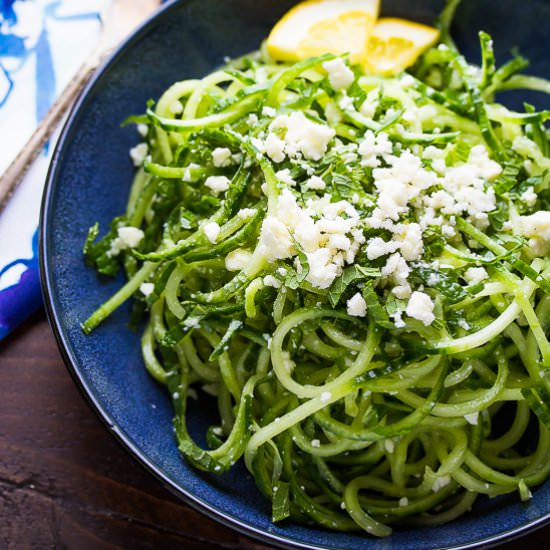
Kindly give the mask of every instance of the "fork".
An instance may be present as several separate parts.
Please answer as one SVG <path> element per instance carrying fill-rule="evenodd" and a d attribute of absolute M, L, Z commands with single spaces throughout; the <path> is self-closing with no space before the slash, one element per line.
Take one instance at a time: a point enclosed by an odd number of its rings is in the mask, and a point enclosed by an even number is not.
<path fill-rule="evenodd" d="M 57 99 L 26 144 L 0 178 L 0 212 L 40 151 L 64 115 L 71 106 L 98 67 L 120 42 L 124 38 L 151 14 L 160 4 L 162 0 L 112 0 L 103 9 L 100 14 L 102 28 L 98 44 Z"/>

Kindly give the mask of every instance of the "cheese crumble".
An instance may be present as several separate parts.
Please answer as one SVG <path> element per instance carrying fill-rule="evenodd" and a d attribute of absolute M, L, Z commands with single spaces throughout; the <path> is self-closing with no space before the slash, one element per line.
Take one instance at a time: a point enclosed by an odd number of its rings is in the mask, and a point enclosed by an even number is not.
<path fill-rule="evenodd" d="M 129 154 L 135 167 L 141 166 L 144 162 L 148 154 L 149 150 L 147 143 L 141 143 L 130 149 Z"/>
<path fill-rule="evenodd" d="M 347 301 L 347 313 L 352 316 L 361 317 L 365 317 L 367 309 L 367 305 L 364 299 L 360 293 L 356 293 L 354 296 Z"/>
<path fill-rule="evenodd" d="M 217 147 L 212 152 L 212 159 L 214 167 L 223 167 L 227 166 L 231 164 L 233 160 L 231 151 L 227 148 L 223 148 Z"/>
<path fill-rule="evenodd" d="M 144 232 L 138 228 L 130 226 L 126 226 L 117 228 L 117 237 L 111 242 L 111 246 L 107 254 L 107 255 L 111 257 L 119 255 L 121 251 L 137 247 L 144 237 Z"/>
<path fill-rule="evenodd" d="M 316 287 L 324 289 L 329 287 L 337 276 L 341 274 L 344 266 L 353 263 L 360 246 L 364 241 L 362 231 L 358 228 L 359 216 L 353 205 L 346 201 L 331 204 L 329 195 L 316 200 L 310 200 L 307 205 L 301 206 L 292 192 L 288 189 L 283 189 L 278 199 L 276 216 L 270 215 L 265 218 L 262 225 L 259 244 L 261 251 L 270 261 L 291 258 L 298 255 L 298 247 L 304 250 L 310 269 L 305 279 Z"/>
<path fill-rule="evenodd" d="M 407 306 L 406 312 L 408 316 L 421 321 L 426 326 L 431 325 L 435 319 L 435 315 L 433 314 L 434 304 L 430 296 L 422 292 L 414 291 L 411 296 Z"/>
<path fill-rule="evenodd" d="M 250 262 L 252 255 L 251 251 L 249 250 L 239 248 L 228 253 L 225 259 L 225 268 L 229 271 L 239 271 L 245 268 Z"/>
<path fill-rule="evenodd" d="M 322 63 L 323 68 L 327 71 L 330 84 L 336 90 L 340 90 L 347 89 L 354 82 L 354 73 L 345 63 L 341 58 L 335 58 L 335 59 Z"/>
<path fill-rule="evenodd" d="M 220 226 L 215 222 L 209 222 L 204 225 L 203 228 L 204 233 L 208 240 L 212 243 L 216 243 L 218 237 L 220 232 Z"/>
<path fill-rule="evenodd" d="M 205 186 L 211 189 L 214 194 L 219 194 L 228 190 L 230 181 L 226 176 L 208 176 L 204 183 Z"/>
<path fill-rule="evenodd" d="M 268 155 L 276 162 L 280 162 L 285 159 L 285 154 L 294 159 L 300 153 L 305 159 L 319 161 L 326 152 L 328 145 L 335 135 L 335 130 L 325 125 L 314 122 L 307 118 L 302 111 L 296 111 L 289 114 L 280 115 L 273 120 L 269 128 L 270 132 L 265 142 L 265 149 Z"/>
<path fill-rule="evenodd" d="M 153 293 L 155 284 L 150 282 L 145 282 L 140 285 L 139 289 L 142 294 L 146 297 L 150 296 Z"/>

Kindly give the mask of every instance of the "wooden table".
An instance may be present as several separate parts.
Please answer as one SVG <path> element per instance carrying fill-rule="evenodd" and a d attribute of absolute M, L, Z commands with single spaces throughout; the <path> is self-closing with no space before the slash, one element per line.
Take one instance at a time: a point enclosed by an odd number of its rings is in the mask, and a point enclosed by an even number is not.
<path fill-rule="evenodd" d="M 216 523 L 176 499 L 122 449 L 85 402 L 64 366 L 44 314 L 39 313 L 0 346 L 0 549 L 15 549 L 146 549 L 179 548 L 204 550 L 212 548 L 261 550 L 268 548 Z M 533 550 L 550 549 L 550 526 L 501 547 L 507 550 L 521 546 Z"/>

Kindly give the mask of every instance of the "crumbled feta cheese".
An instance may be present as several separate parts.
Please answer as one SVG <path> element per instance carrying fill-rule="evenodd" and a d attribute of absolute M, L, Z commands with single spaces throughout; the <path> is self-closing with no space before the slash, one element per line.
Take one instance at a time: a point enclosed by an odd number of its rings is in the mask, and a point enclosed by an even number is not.
<path fill-rule="evenodd" d="M 432 166 L 433 170 L 437 172 L 441 175 L 445 173 L 446 169 L 447 169 L 446 164 L 444 159 L 434 159 L 432 162 Z"/>
<path fill-rule="evenodd" d="M 536 237 L 546 241 L 550 240 L 550 212 L 546 210 L 540 210 L 529 216 L 520 216 L 520 221 L 522 228 L 522 233 L 527 237 Z"/>
<path fill-rule="evenodd" d="M 143 230 L 132 226 L 127 226 L 125 227 L 121 227 L 117 229 L 118 238 L 122 240 L 123 245 L 128 248 L 135 248 L 140 243 L 144 236 Z"/>
<path fill-rule="evenodd" d="M 485 268 L 481 267 L 472 267 L 468 268 L 464 274 L 464 279 L 468 284 L 473 285 L 477 284 L 489 277 L 487 272 Z"/>
<path fill-rule="evenodd" d="M 432 160 L 432 166 L 435 172 L 431 172 L 433 185 L 440 182 L 442 189 L 422 198 L 422 204 L 425 210 L 419 222 L 424 229 L 429 225 L 438 225 L 443 229 L 444 225 L 442 216 L 437 216 L 436 211 L 447 216 L 467 215 L 469 220 L 480 229 L 484 229 L 489 225 L 488 213 L 496 209 L 496 200 L 493 188 L 485 184 L 499 175 L 502 170 L 501 166 L 490 158 L 485 145 L 476 145 L 470 152 L 468 161 L 451 167 L 447 167 L 444 160 L 445 150 L 432 146 L 427 147 L 422 154 L 423 158 Z M 456 234 L 454 229 L 445 225 L 445 235 L 451 237 Z"/>
<path fill-rule="evenodd" d="M 238 211 L 237 214 L 238 217 L 243 220 L 247 220 L 253 217 L 257 212 L 257 210 L 253 208 L 243 208 Z"/>
<path fill-rule="evenodd" d="M 318 288 L 324 289 L 329 287 L 337 276 L 339 272 L 338 266 L 331 261 L 331 250 L 327 248 L 320 248 L 312 253 L 306 253 L 309 266 L 309 271 L 305 279 L 314 286 Z"/>
<path fill-rule="evenodd" d="M 342 58 L 336 58 L 332 60 L 322 63 L 323 68 L 327 71 L 330 84 L 336 90 L 348 89 L 354 80 L 354 73 L 345 63 Z"/>
<path fill-rule="evenodd" d="M 283 267 L 279 267 L 278 269 L 277 267 L 277 273 L 283 277 L 284 277 L 288 274 L 288 270 L 287 269 Z"/>
<path fill-rule="evenodd" d="M 147 135 L 148 131 L 148 125 L 143 123 L 141 123 L 137 125 L 137 132 L 138 132 L 140 136 L 144 137 Z"/>
<path fill-rule="evenodd" d="M 451 238 L 455 236 L 456 236 L 456 231 L 452 225 L 448 224 L 443 224 L 441 227 L 442 234 L 447 237 Z"/>
<path fill-rule="evenodd" d="M 464 417 L 467 422 L 472 425 L 476 425 L 478 424 L 479 412 L 473 412 L 475 413 L 465 414 Z"/>
<path fill-rule="evenodd" d="M 274 119 L 270 126 L 270 132 L 277 131 L 286 130 L 284 137 L 284 152 L 290 157 L 296 157 L 299 152 L 308 160 L 320 160 L 326 152 L 329 141 L 335 136 L 335 130 L 322 124 L 314 123 L 305 116 L 302 111 L 296 111 L 288 115 L 281 115 Z M 281 150 L 281 144 L 277 141 L 277 153 L 279 158 L 284 156 Z M 266 150 L 269 156 L 268 144 L 266 140 Z M 275 134 L 271 133 L 274 137 L 278 137 Z M 272 157 L 275 162 L 279 161 Z"/>
<path fill-rule="evenodd" d="M 317 222 L 317 224 L 320 230 L 326 233 L 347 233 L 355 225 L 355 221 L 353 220 L 343 218 L 337 215 L 333 217 L 329 214 L 327 214 Z"/>
<path fill-rule="evenodd" d="M 350 143 L 346 144 L 340 143 L 339 140 L 335 140 L 336 144 L 332 147 L 331 151 L 339 156 L 341 160 L 345 163 L 355 163 L 358 159 L 358 155 L 357 151 L 358 149 L 358 145 L 354 143 Z"/>
<path fill-rule="evenodd" d="M 474 165 L 478 170 L 481 177 L 486 180 L 492 180 L 499 176 L 502 172 L 502 167 L 496 162 L 490 159 L 487 149 L 484 145 L 480 144 L 473 147 L 470 152 L 468 163 L 470 166 Z"/>
<path fill-rule="evenodd" d="M 322 234 L 312 218 L 305 215 L 298 223 L 294 224 L 294 236 L 297 241 L 307 253 L 312 253 L 319 249 Z"/>
<path fill-rule="evenodd" d="M 150 296 L 153 293 L 155 284 L 150 282 L 145 282 L 140 285 L 139 289 L 142 294 L 146 297 Z"/>
<path fill-rule="evenodd" d="M 314 190 L 323 190 L 326 188 L 326 184 L 322 178 L 318 176 L 313 176 L 307 181 L 306 185 L 307 189 Z"/>
<path fill-rule="evenodd" d="M 329 401 L 332 397 L 332 393 L 328 391 L 325 391 L 321 393 L 319 398 L 322 403 L 325 403 Z"/>
<path fill-rule="evenodd" d="M 259 153 L 265 153 L 265 144 L 263 140 L 263 136 L 261 137 L 251 137 L 250 139 L 250 143 L 257 149 Z M 260 158 L 259 157 L 256 153 L 256 158 Z"/>
<path fill-rule="evenodd" d="M 224 167 L 230 165 L 232 161 L 232 154 L 229 148 L 221 147 L 216 147 L 212 152 L 212 159 L 214 167 Z"/>
<path fill-rule="evenodd" d="M 262 223 L 259 245 L 263 254 L 272 260 L 290 258 L 293 254 L 293 243 L 289 232 L 285 224 L 273 216 L 267 216 Z"/>
<path fill-rule="evenodd" d="M 281 139 L 274 133 L 269 133 L 265 141 L 264 146 L 266 154 L 275 162 L 278 163 L 282 162 L 285 158 L 285 142 Z"/>
<path fill-rule="evenodd" d="M 204 185 L 212 190 L 212 192 L 216 195 L 227 190 L 229 187 L 230 180 L 225 176 L 210 176 L 205 179 Z"/>
<path fill-rule="evenodd" d="M 369 260 L 374 260 L 385 255 L 391 254 L 396 251 L 399 247 L 399 243 L 393 241 L 385 242 L 382 238 L 378 237 L 374 237 L 367 242 L 366 251 L 367 256 Z"/>
<path fill-rule="evenodd" d="M 387 452 L 391 454 L 393 453 L 395 449 L 395 445 L 393 441 L 391 439 L 388 439 L 384 440 L 384 447 Z"/>
<path fill-rule="evenodd" d="M 409 501 L 407 497 L 402 497 L 398 502 L 399 506 L 402 507 L 406 507 L 409 503 Z"/>
<path fill-rule="evenodd" d="M 392 153 L 393 146 L 387 133 L 381 132 L 376 135 L 371 130 L 367 130 L 364 135 L 362 140 L 358 148 L 358 152 L 362 157 L 361 165 L 374 168 L 379 167 L 380 163 L 378 157 L 385 157 Z"/>
<path fill-rule="evenodd" d="M 381 272 L 382 276 L 391 278 L 391 279 L 395 286 L 392 291 L 398 298 L 405 299 L 409 297 L 411 292 L 411 289 L 407 279 L 410 273 L 410 269 L 402 256 L 398 253 L 393 253 L 388 259 Z"/>
<path fill-rule="evenodd" d="M 117 228 L 117 237 L 111 242 L 111 246 L 107 254 L 107 255 L 111 257 L 119 255 L 121 251 L 131 248 L 136 248 L 144 237 L 144 233 L 141 229 L 131 226 L 125 226 Z"/>
<path fill-rule="evenodd" d="M 306 207 L 301 207 L 290 189 L 284 188 L 278 198 L 276 212 L 264 221 L 260 235 L 260 249 L 269 261 L 288 258 L 298 254 L 293 245 L 295 241 L 306 254 L 309 268 L 306 280 L 318 288 L 328 288 L 337 276 L 341 274 L 344 264 L 352 264 L 360 246 L 365 240 L 362 231 L 356 227 L 359 221 L 359 215 L 353 206 L 347 201 L 340 201 L 336 203 L 330 203 L 330 196 L 326 195 L 320 198 L 309 198 Z M 298 271 L 303 268 L 298 260 L 296 267 Z"/>
<path fill-rule="evenodd" d="M 149 149 L 147 143 L 140 143 L 134 147 L 130 149 L 129 153 L 135 167 L 136 166 L 141 166 L 146 158 L 148 154 Z"/>
<path fill-rule="evenodd" d="M 437 160 L 435 159 L 444 160 L 447 154 L 446 149 L 438 147 L 433 145 L 428 145 L 430 146 L 425 147 L 421 154 L 424 159 Z M 436 108 L 434 112 L 430 111 L 431 116 L 436 116 L 437 112 Z M 421 108 L 425 108 L 429 106 L 425 106 Z"/>
<path fill-rule="evenodd" d="M 362 295 L 358 291 L 354 296 L 347 301 L 347 311 L 348 315 L 352 316 L 361 317 L 365 317 L 367 309 L 367 305 Z"/>
<path fill-rule="evenodd" d="M 330 220 L 335 220 L 338 216 L 344 212 L 351 218 L 358 218 L 358 214 L 355 208 L 351 204 L 344 200 L 342 200 L 337 202 L 328 204 L 323 207 L 322 212 L 325 217 Z"/>
<path fill-rule="evenodd" d="M 283 189 L 278 199 L 277 208 L 279 218 L 294 231 L 302 222 L 309 220 L 310 217 L 306 211 L 298 205 L 296 198 L 292 192 L 288 189 Z"/>
<path fill-rule="evenodd" d="M 275 117 L 277 113 L 276 109 L 273 108 L 268 106 L 264 106 L 262 109 L 262 115 L 268 117 Z"/>
<path fill-rule="evenodd" d="M 288 168 L 279 171 L 275 174 L 278 180 L 292 187 L 296 185 L 296 182 L 292 177 Z"/>
<path fill-rule="evenodd" d="M 430 296 L 422 292 L 414 291 L 411 296 L 407 305 L 406 312 L 408 316 L 421 321 L 426 326 L 431 325 L 435 319 L 435 315 L 433 314 L 434 304 Z"/>
<path fill-rule="evenodd" d="M 423 252 L 423 246 L 422 231 L 420 225 L 416 223 L 412 223 L 401 226 L 401 228 L 396 231 L 401 254 L 406 261 L 414 261 L 420 259 L 421 255 Z"/>
<path fill-rule="evenodd" d="M 318 439 L 312 439 L 311 442 L 311 446 L 315 448 L 319 448 L 320 446 L 320 440 Z"/>
<path fill-rule="evenodd" d="M 204 234 L 211 243 L 216 243 L 218 237 L 220 232 L 220 226 L 215 222 L 207 222 L 203 227 Z"/>
<path fill-rule="evenodd" d="M 519 217 L 519 225 L 521 234 L 527 237 L 530 237 L 529 244 L 532 254 L 539 256 L 547 254 L 550 250 L 550 211 L 539 211 L 531 215 Z"/>
<path fill-rule="evenodd" d="M 353 99 L 346 94 L 344 93 L 338 102 L 338 105 L 342 111 L 351 110 L 355 110 Z"/>
<path fill-rule="evenodd" d="M 264 277 L 263 282 L 265 286 L 272 287 L 277 289 L 281 287 L 281 283 L 278 279 L 271 275 L 268 275 Z"/>
<path fill-rule="evenodd" d="M 249 250 L 239 248 L 228 253 L 225 259 L 225 268 L 229 271 L 239 271 L 245 268 L 250 262 L 252 254 Z"/>
<path fill-rule="evenodd" d="M 533 187 L 530 187 L 520 195 L 520 199 L 526 206 L 531 207 L 535 206 L 538 196 L 535 192 Z"/>
<path fill-rule="evenodd" d="M 394 321 L 394 324 L 396 328 L 403 328 L 406 326 L 405 323 L 402 318 L 402 311 L 399 310 L 394 313 L 391 316 Z"/>

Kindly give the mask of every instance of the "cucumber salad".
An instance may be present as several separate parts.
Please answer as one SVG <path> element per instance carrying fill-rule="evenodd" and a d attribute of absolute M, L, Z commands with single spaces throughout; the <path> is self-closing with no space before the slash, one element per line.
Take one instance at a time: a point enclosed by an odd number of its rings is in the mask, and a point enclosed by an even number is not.
<path fill-rule="evenodd" d="M 514 493 L 527 502 L 533 489 L 550 475 L 550 188 L 550 162 L 547 126 L 550 113 L 527 104 L 521 113 L 495 102 L 496 92 L 522 88 L 550 93 L 549 82 L 522 73 L 529 63 L 519 54 L 497 67 L 490 36 L 480 31 L 481 67 L 470 64 L 457 49 L 448 31 L 457 1 L 449 1 L 438 21 L 439 39 L 406 70 L 388 76 L 369 71 L 346 55 L 324 54 L 294 62 L 273 60 L 265 46 L 257 53 L 235 60 L 204 78 L 176 82 L 141 115 L 131 117 L 143 139 L 130 153 L 137 169 L 126 210 L 100 239 L 98 225 L 91 228 L 83 250 L 87 260 L 106 276 L 124 268 L 128 282 L 81 325 L 88 334 L 124 301 L 134 297 L 134 318 L 147 320 L 141 341 L 145 366 L 173 401 L 175 438 L 182 455 L 195 467 L 220 476 L 242 458 L 260 490 L 272 503 L 272 521 L 294 520 L 337 530 L 363 530 L 375 536 L 388 536 L 394 526 L 441 524 L 469 511 L 478 497 Z M 186 407 L 214 404 L 216 399 L 220 421 L 207 430 L 204 448 L 188 435 Z"/>

